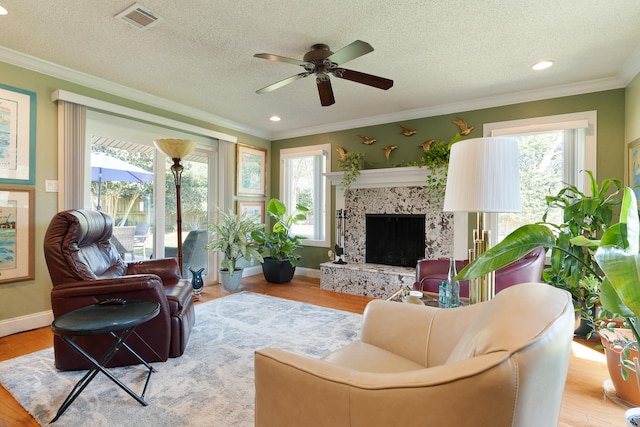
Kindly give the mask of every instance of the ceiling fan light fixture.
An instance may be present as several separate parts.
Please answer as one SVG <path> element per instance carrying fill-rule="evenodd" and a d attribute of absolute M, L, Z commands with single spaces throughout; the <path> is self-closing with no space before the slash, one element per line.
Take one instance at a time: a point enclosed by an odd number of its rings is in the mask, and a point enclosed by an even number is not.
<path fill-rule="evenodd" d="M 538 62 L 532 66 L 532 69 L 536 71 L 544 70 L 549 68 L 554 65 L 554 61 L 552 60 L 544 60 Z"/>
<path fill-rule="evenodd" d="M 301 66 L 305 71 L 257 90 L 256 94 L 263 94 L 282 87 L 315 73 L 317 87 L 322 107 L 334 104 L 335 100 L 329 75 L 380 89 L 387 90 L 393 86 L 393 80 L 388 79 L 373 75 L 346 69 L 339 66 L 373 51 L 373 47 L 369 44 L 360 40 L 357 40 L 334 53 L 327 44 L 314 44 L 309 52 L 304 55 L 302 60 L 295 59 L 267 53 L 253 54 L 254 57 Z"/>

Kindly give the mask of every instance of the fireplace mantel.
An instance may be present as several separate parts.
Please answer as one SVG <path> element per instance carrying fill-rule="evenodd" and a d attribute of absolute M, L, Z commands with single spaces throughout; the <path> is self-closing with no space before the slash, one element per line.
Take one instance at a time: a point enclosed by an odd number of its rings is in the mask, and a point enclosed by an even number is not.
<path fill-rule="evenodd" d="M 426 168 L 414 167 L 398 167 L 396 168 L 370 169 L 362 170 L 354 183 L 352 183 L 351 188 L 379 188 L 392 187 L 415 186 L 424 186 L 429 172 Z M 330 181 L 332 185 L 335 185 L 338 189 L 343 177 L 344 172 L 332 172 L 324 174 Z"/>

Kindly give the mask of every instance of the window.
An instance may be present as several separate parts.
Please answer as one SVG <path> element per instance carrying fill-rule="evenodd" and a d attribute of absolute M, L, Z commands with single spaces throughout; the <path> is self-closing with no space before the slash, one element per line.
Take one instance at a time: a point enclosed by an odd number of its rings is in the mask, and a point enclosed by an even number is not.
<path fill-rule="evenodd" d="M 170 168 L 172 161 L 159 153 L 152 144 L 161 135 L 191 139 L 197 142 L 196 150 L 181 161 L 183 168 L 181 194 L 183 258 L 183 277 L 190 278 L 189 268 L 205 268 L 204 276 L 214 273 L 204 280 L 215 281 L 215 269 L 209 268 L 213 255 L 203 250 L 206 239 L 201 237 L 202 229 L 206 231 L 210 212 L 215 205 L 214 192 L 210 191 L 211 183 L 215 186 L 216 178 L 211 176 L 209 164 L 216 160 L 217 140 L 175 131 L 170 131 L 151 124 L 144 124 L 95 111 L 87 111 L 87 134 L 90 142 L 91 172 L 85 206 L 95 209 L 99 207 L 114 219 L 114 225 L 123 229 L 143 227 L 147 230 L 142 244 L 135 247 L 135 238 L 125 243 L 119 242 L 128 260 L 138 260 L 150 257 L 157 258 L 177 256 L 177 226 L 175 184 Z M 129 172 L 122 174 L 98 174 L 94 158 L 101 157 L 104 162 L 117 160 L 116 167 Z"/>
<path fill-rule="evenodd" d="M 493 245 L 521 225 L 533 223 L 541 220 L 546 208 L 545 196 L 556 194 L 565 182 L 574 185 L 582 191 L 589 188 L 586 184 L 588 178 L 583 171 L 588 170 L 596 173 L 596 148 L 595 139 L 596 111 L 578 113 L 488 124 L 484 125 L 484 135 L 489 136 L 509 136 L 519 139 L 522 212 L 518 213 L 491 214 L 487 216 L 488 227 L 493 235 Z M 550 212 L 547 221 L 558 224 L 562 223 L 561 212 Z"/>
<path fill-rule="evenodd" d="M 329 143 L 320 145 L 280 150 L 281 162 L 280 191 L 281 199 L 291 212 L 299 204 L 309 209 L 306 216 L 306 220 L 295 225 L 293 232 L 308 238 L 303 241 L 304 245 L 313 246 L 330 246 L 328 233 L 329 225 L 330 200 L 327 194 L 328 187 L 327 179 L 324 175 L 331 161 L 330 156 L 331 148 Z"/>

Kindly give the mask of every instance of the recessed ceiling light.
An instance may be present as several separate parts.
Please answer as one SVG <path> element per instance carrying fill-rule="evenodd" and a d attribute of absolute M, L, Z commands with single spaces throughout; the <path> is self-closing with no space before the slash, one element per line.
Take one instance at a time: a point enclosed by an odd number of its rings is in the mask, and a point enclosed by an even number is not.
<path fill-rule="evenodd" d="M 275 115 L 272 116 L 268 119 L 273 122 L 278 122 L 282 119 L 279 116 Z"/>
<path fill-rule="evenodd" d="M 8 12 L 4 7 L 0 6 L 0 15 L 7 15 L 8 13 Z"/>
<path fill-rule="evenodd" d="M 551 67 L 554 63 L 554 61 L 550 60 L 544 60 L 537 63 L 532 66 L 532 69 L 537 71 L 546 69 Z"/>

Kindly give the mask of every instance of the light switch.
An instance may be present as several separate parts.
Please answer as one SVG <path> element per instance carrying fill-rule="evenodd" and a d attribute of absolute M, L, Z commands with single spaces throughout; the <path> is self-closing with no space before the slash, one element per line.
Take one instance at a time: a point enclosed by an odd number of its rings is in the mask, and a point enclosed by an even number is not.
<path fill-rule="evenodd" d="M 58 181 L 56 180 L 46 180 L 45 183 L 45 191 L 48 192 L 58 192 Z"/>

